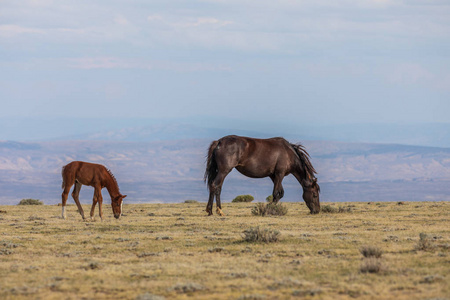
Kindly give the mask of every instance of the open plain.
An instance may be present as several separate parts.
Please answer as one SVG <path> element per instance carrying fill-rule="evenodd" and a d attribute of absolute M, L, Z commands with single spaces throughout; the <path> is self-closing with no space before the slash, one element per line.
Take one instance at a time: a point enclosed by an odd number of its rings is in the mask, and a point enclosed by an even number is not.
<path fill-rule="evenodd" d="M 124 204 L 124 216 L 118 220 L 114 219 L 110 205 L 104 205 L 105 220 L 100 221 L 97 209 L 95 221 L 83 221 L 74 204 L 67 207 L 67 221 L 61 218 L 61 207 L 54 205 L 0 206 L 0 299 L 292 299 L 448 299 L 450 295 L 450 202 L 354 202 L 350 203 L 321 203 L 325 206 L 335 208 L 336 212 L 310 215 L 304 203 L 282 203 L 289 209 L 286 216 L 255 216 L 250 213 L 255 203 L 225 203 L 223 207 L 226 217 L 206 217 L 205 203 L 156 204 Z M 279 233 L 279 240 L 271 243 L 245 241 L 243 231 L 257 227 Z M 377 249 L 378 257 L 364 257 L 361 249 Z M 83 205 L 85 211 L 89 211 L 91 205 Z"/>

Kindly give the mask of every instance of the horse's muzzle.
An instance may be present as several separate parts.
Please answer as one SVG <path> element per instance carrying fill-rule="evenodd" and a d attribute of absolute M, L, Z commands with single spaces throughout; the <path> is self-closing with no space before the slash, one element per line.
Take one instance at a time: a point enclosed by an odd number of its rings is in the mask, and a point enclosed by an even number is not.
<path fill-rule="evenodd" d="M 114 217 L 117 219 L 121 218 L 120 217 L 120 214 L 116 215 L 115 213 Z"/>

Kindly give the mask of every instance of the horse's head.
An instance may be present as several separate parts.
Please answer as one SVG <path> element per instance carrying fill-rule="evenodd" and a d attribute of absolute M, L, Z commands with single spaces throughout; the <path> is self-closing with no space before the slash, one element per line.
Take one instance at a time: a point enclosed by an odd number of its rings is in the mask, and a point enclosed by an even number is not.
<path fill-rule="evenodd" d="M 122 209 L 123 199 L 128 196 L 119 194 L 118 196 L 112 199 L 112 208 L 114 216 L 117 219 L 119 219 L 122 214 Z"/>
<path fill-rule="evenodd" d="M 311 214 L 316 214 L 320 212 L 320 204 L 319 199 L 320 187 L 317 182 L 317 178 L 315 178 L 311 181 L 306 182 L 303 186 L 303 198 L 306 204 L 310 210 Z"/>

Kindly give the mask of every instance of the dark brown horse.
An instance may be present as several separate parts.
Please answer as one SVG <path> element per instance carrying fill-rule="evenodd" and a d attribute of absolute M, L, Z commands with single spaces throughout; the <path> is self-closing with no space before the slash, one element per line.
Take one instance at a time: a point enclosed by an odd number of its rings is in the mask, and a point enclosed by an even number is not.
<path fill-rule="evenodd" d="M 282 181 L 285 176 L 292 174 L 296 178 L 303 188 L 303 198 L 312 214 L 319 213 L 320 209 L 319 194 L 320 188 L 314 175 L 316 172 L 311 163 L 309 155 L 301 144 L 292 144 L 288 142 L 283 138 L 260 139 L 237 136 L 225 136 L 217 141 L 212 142 L 209 148 L 207 160 L 207 165 L 204 178 L 208 185 L 209 191 L 209 199 L 206 210 L 211 216 L 214 198 L 216 196 L 217 214 L 222 215 L 220 196 L 222 185 L 226 176 L 235 168 L 244 175 L 253 178 L 257 178 L 270 177 L 274 184 L 273 194 L 273 200 L 276 204 L 283 197 L 284 193 L 282 185 Z"/>
<path fill-rule="evenodd" d="M 79 161 L 75 161 L 68 164 L 62 168 L 62 187 L 64 190 L 62 194 L 62 216 L 65 220 L 66 216 L 65 208 L 67 200 L 71 187 L 75 184 L 72 194 L 74 200 L 83 219 L 85 219 L 84 212 L 79 200 L 79 195 L 82 185 L 86 185 L 94 187 L 95 191 L 94 192 L 93 202 L 90 213 L 91 220 L 93 219 L 95 206 L 99 202 L 99 215 L 103 221 L 102 202 L 103 200 L 101 190 L 106 187 L 111 198 L 111 204 L 114 216 L 117 220 L 121 216 L 123 200 L 126 196 L 121 194 L 116 180 L 112 172 L 102 165 Z"/>

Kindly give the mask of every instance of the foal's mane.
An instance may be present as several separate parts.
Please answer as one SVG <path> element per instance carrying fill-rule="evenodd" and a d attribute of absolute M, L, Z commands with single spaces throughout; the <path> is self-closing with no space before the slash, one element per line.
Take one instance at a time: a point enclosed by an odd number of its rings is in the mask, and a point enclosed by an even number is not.
<path fill-rule="evenodd" d="M 113 181 L 113 182 L 116 186 L 119 193 L 120 193 L 120 191 L 119 186 L 115 177 L 113 173 L 112 173 L 110 169 L 106 168 L 106 170 L 111 177 Z"/>
<path fill-rule="evenodd" d="M 312 165 L 310 160 L 310 156 L 309 154 L 304 147 L 304 146 L 299 143 L 297 144 L 289 144 L 292 146 L 296 153 L 299 159 L 301 166 L 305 173 L 305 179 L 308 178 L 315 178 L 316 171 Z"/>

